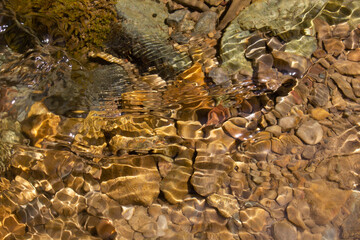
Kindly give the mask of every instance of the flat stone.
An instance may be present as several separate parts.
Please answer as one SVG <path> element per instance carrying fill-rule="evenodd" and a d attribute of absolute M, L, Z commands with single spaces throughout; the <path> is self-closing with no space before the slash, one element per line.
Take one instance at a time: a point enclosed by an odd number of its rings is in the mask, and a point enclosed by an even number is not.
<path fill-rule="evenodd" d="M 349 98 L 353 100 L 356 100 L 356 98 L 352 90 L 352 88 L 349 82 L 347 80 L 346 82 L 345 76 L 342 75 L 338 73 L 334 73 L 332 74 L 331 75 L 331 79 L 333 79 L 344 95 Z"/>
<path fill-rule="evenodd" d="M 338 56 L 345 48 L 345 47 L 341 40 L 333 38 L 329 39 L 324 39 L 323 42 L 325 50 L 330 54 L 335 55 L 333 56 Z"/>
<path fill-rule="evenodd" d="M 190 13 L 189 11 L 185 9 L 180 9 L 182 10 L 178 10 L 173 13 L 169 14 L 168 19 L 167 17 L 166 22 L 169 26 L 177 28 L 181 22 L 182 22 L 186 15 Z"/>
<path fill-rule="evenodd" d="M 277 51 L 276 50 L 272 52 L 272 55 L 274 59 L 274 66 L 280 70 L 280 71 L 296 77 L 301 77 L 307 69 L 308 68 L 308 64 L 307 59 L 301 56 L 292 53 Z"/>
<path fill-rule="evenodd" d="M 334 63 L 334 66 L 339 73 L 346 75 L 360 75 L 360 62 L 356 62 L 344 60 L 339 60 Z"/>
<path fill-rule="evenodd" d="M 297 136 L 306 143 L 311 145 L 319 143 L 322 140 L 323 136 L 323 130 L 321 126 L 317 121 L 313 120 L 309 120 L 305 122 L 298 128 L 298 129 L 296 133 Z"/>
<path fill-rule="evenodd" d="M 358 97 L 360 97 L 360 77 L 355 77 L 357 78 L 352 78 L 352 83 L 351 81 L 352 88 L 354 92 L 354 94 Z"/>
<path fill-rule="evenodd" d="M 228 74 L 225 69 L 221 68 L 212 68 L 209 73 L 209 77 L 212 79 L 215 84 L 220 85 L 230 80 Z"/>
<path fill-rule="evenodd" d="M 295 116 L 288 116 L 281 118 L 279 121 L 279 125 L 282 129 L 284 131 L 288 131 L 296 127 L 299 122 L 299 118 Z"/>
<path fill-rule="evenodd" d="M 315 223 L 319 225 L 326 225 L 340 212 L 341 208 L 345 203 L 350 196 L 352 191 L 343 190 L 330 186 L 330 184 L 323 180 L 317 180 L 307 184 L 309 186 L 303 189 L 306 195 L 306 199 L 310 207 L 311 216 Z"/>
<path fill-rule="evenodd" d="M 349 200 L 350 204 L 349 209 L 350 214 L 343 222 L 341 226 L 342 231 L 341 236 L 344 239 L 360 239 L 360 193 L 354 190 Z"/>
<path fill-rule="evenodd" d="M 239 206 L 237 201 L 235 197 L 231 195 L 227 194 L 228 195 L 220 195 L 215 193 L 207 197 L 207 203 L 211 206 L 217 209 L 221 215 L 227 218 L 229 218 L 233 216 L 238 210 L 239 212 Z"/>
<path fill-rule="evenodd" d="M 313 158 L 315 154 L 316 150 L 316 147 L 311 145 L 307 145 L 304 149 L 302 153 L 302 157 L 306 159 L 310 159 L 309 160 Z"/>
<path fill-rule="evenodd" d="M 333 37 L 341 38 L 343 39 L 347 37 L 348 35 L 349 37 L 350 29 L 350 25 L 346 22 L 336 25 L 334 29 L 333 30 Z"/>
<path fill-rule="evenodd" d="M 296 239 L 297 235 L 297 231 L 295 226 L 288 222 L 289 221 L 283 220 L 285 221 L 278 222 L 274 224 L 274 239 L 277 240 L 283 240 Z"/>
<path fill-rule="evenodd" d="M 355 50 L 348 51 L 350 52 L 347 54 L 347 60 L 356 62 L 360 62 L 360 48 L 356 48 Z"/>
<path fill-rule="evenodd" d="M 207 34 L 215 30 L 216 27 L 217 15 L 215 12 L 208 11 L 203 13 L 202 13 L 198 21 L 195 26 L 194 31 L 195 32 L 199 34 Z"/>
<path fill-rule="evenodd" d="M 281 134 L 281 127 L 277 125 L 273 125 L 275 126 L 270 126 L 265 129 L 265 131 L 272 133 L 274 136 L 280 136 Z"/>

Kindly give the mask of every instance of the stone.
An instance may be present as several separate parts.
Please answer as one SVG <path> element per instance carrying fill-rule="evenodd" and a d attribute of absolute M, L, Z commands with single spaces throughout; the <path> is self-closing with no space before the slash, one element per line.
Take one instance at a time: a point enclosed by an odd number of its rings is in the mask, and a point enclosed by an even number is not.
<path fill-rule="evenodd" d="M 114 163 L 104 165 L 102 169 L 101 182 L 101 192 L 104 193 L 113 199 L 117 201 L 122 205 L 135 204 L 140 204 L 148 206 L 156 199 L 160 191 L 160 175 L 158 172 L 154 157 L 150 156 L 134 156 L 128 157 L 115 157 L 108 159 L 104 159 L 105 162 L 107 160 Z"/>
<path fill-rule="evenodd" d="M 334 64 L 334 66 L 338 72 L 344 75 L 360 75 L 360 62 L 356 62 L 344 60 L 337 60 Z"/>
<path fill-rule="evenodd" d="M 307 201 L 310 207 L 311 216 L 315 223 L 319 225 L 326 225 L 340 212 L 341 208 L 347 200 L 351 195 L 351 191 L 341 189 L 333 187 L 327 182 L 323 180 L 315 180 L 307 184 L 309 186 L 302 189 L 305 193 Z"/>
<path fill-rule="evenodd" d="M 353 77 L 351 83 L 352 87 L 352 88 L 356 97 L 360 97 L 360 77 L 355 77 L 354 79 Z"/>
<path fill-rule="evenodd" d="M 280 72 L 283 72 L 289 75 L 294 76 L 298 78 L 301 78 L 303 74 L 304 74 L 308 67 L 308 63 L 307 59 L 301 56 L 291 53 L 276 51 L 272 51 L 272 55 L 274 59 L 274 67 L 278 68 Z"/>
<path fill-rule="evenodd" d="M 356 48 L 355 50 L 348 51 L 350 52 L 347 54 L 347 60 L 356 62 L 360 62 L 360 48 Z"/>
<path fill-rule="evenodd" d="M 278 191 L 278 195 L 276 199 L 276 200 L 280 206 L 284 206 L 290 202 L 293 198 L 293 191 L 291 187 L 283 186 L 285 187 L 280 187 Z"/>
<path fill-rule="evenodd" d="M 300 120 L 298 117 L 294 116 L 287 116 L 280 119 L 279 120 L 279 125 L 282 129 L 283 132 L 285 132 L 295 128 L 298 124 Z"/>
<path fill-rule="evenodd" d="M 230 80 L 230 79 L 225 69 L 216 67 L 217 68 L 212 68 L 209 73 L 209 76 L 215 84 L 220 85 L 225 83 Z"/>
<path fill-rule="evenodd" d="M 316 147 L 312 145 L 309 145 L 305 146 L 305 147 L 302 153 L 302 157 L 306 159 L 311 160 L 314 156 L 316 151 Z"/>
<path fill-rule="evenodd" d="M 211 11 L 207 11 L 207 12 L 202 13 L 198 21 L 195 26 L 194 31 L 195 33 L 202 34 L 207 34 L 214 31 L 216 27 L 217 15 L 216 13 Z"/>
<path fill-rule="evenodd" d="M 346 49 L 355 49 L 359 47 L 359 36 L 354 30 L 350 32 L 350 36 L 348 37 L 343 41 Z"/>
<path fill-rule="evenodd" d="M 185 9 L 180 9 L 182 10 L 178 10 L 170 14 L 169 15 L 166 19 L 166 22 L 169 26 L 177 28 L 181 22 L 182 22 L 186 15 L 188 15 L 190 13 L 189 11 Z"/>
<path fill-rule="evenodd" d="M 274 231 L 274 239 L 277 240 L 283 240 L 296 239 L 297 237 L 297 232 L 296 227 L 287 221 L 280 221 L 282 222 L 278 222 L 273 225 Z"/>
<path fill-rule="evenodd" d="M 304 220 L 308 219 L 310 216 L 310 208 L 306 201 L 297 199 L 293 199 L 287 207 L 286 210 L 287 216 L 290 222 L 291 222 L 296 226 L 303 229 L 307 229 L 307 227 L 304 222 Z"/>
<path fill-rule="evenodd" d="M 257 232 L 258 232 L 262 231 L 264 227 L 267 223 L 267 221 L 270 216 L 268 212 L 261 208 L 255 207 L 251 207 L 240 211 L 240 219 L 243 225 L 247 230 L 251 230 Z"/>
<path fill-rule="evenodd" d="M 333 33 L 333 37 L 344 39 L 344 37 L 345 39 L 348 35 L 349 37 L 350 27 L 349 23 L 345 22 L 343 23 L 337 24 L 333 30 L 332 33 Z"/>
<path fill-rule="evenodd" d="M 235 213 L 239 211 L 239 205 L 235 197 L 231 195 L 220 195 L 215 193 L 209 196 L 208 196 L 206 200 L 209 205 L 217 209 L 221 215 L 225 217 L 225 218 L 229 218 L 233 216 Z"/>
<path fill-rule="evenodd" d="M 348 207 L 349 214 L 342 223 L 341 226 L 342 231 L 341 232 L 341 237 L 344 239 L 356 239 L 360 238 L 360 196 L 359 192 L 355 191 L 353 191 L 351 196 L 348 201 L 351 203 L 347 204 L 349 203 L 346 204 L 351 206 Z"/>
<path fill-rule="evenodd" d="M 322 108 L 315 108 L 311 110 L 311 117 L 315 119 L 316 120 L 320 121 L 326 119 L 330 114 L 329 112 Z"/>
<path fill-rule="evenodd" d="M 336 56 L 340 55 L 341 52 L 344 51 L 345 47 L 343 43 L 340 40 L 333 38 L 329 39 L 324 39 L 323 42 L 325 50 L 330 54 Z"/>
<path fill-rule="evenodd" d="M 317 121 L 313 120 L 308 120 L 301 125 L 296 132 L 296 135 L 302 140 L 306 143 L 311 145 L 319 143 L 322 140 L 323 136 L 323 130 L 321 126 Z"/>
<path fill-rule="evenodd" d="M 188 193 L 188 181 L 193 171 L 192 166 L 192 159 L 179 155 L 175 160 L 169 173 L 165 176 L 161 182 L 160 186 L 160 190 L 163 192 L 165 197 L 170 203 L 175 204 L 181 202 Z M 189 156 L 192 157 L 192 155 Z"/>
<path fill-rule="evenodd" d="M 196 192 L 202 196 L 207 196 L 213 193 L 217 192 L 230 172 L 233 171 L 234 165 L 234 161 L 229 155 L 218 154 L 214 156 L 204 156 L 198 155 L 195 160 L 194 166 L 194 172 L 192 176 L 190 181 L 194 188 Z"/>
<path fill-rule="evenodd" d="M 281 135 L 281 127 L 277 125 L 272 126 L 268 127 L 264 130 L 271 133 L 275 136 L 277 137 Z"/>
<path fill-rule="evenodd" d="M 316 32 L 317 32 L 318 39 L 321 40 L 326 39 L 331 37 L 331 30 L 329 24 L 324 20 L 320 18 L 315 18 L 313 22 L 314 22 Z"/>
<path fill-rule="evenodd" d="M 329 91 L 328 86 L 322 83 L 318 83 L 314 84 L 314 87 L 310 94 L 309 99 L 312 104 L 316 107 L 321 107 L 326 105 L 329 101 L 330 95 Z"/>
<path fill-rule="evenodd" d="M 355 101 L 356 101 L 356 98 L 352 90 L 352 88 L 350 84 L 346 79 L 346 77 L 338 73 L 334 73 L 330 75 L 331 79 L 333 79 L 339 88 L 345 96 Z"/>
<path fill-rule="evenodd" d="M 247 139 L 248 139 L 251 134 L 251 132 L 244 127 L 240 127 L 240 126 L 234 124 L 233 121 L 229 120 L 223 124 L 223 126 L 224 130 L 232 137 L 239 140 L 243 141 Z"/>

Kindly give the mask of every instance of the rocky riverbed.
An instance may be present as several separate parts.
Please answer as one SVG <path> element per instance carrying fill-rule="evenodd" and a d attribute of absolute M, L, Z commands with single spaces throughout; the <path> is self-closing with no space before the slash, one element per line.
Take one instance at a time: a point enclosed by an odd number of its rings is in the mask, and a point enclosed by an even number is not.
<path fill-rule="evenodd" d="M 21 14 L 27 15 L 5 1 L 0 5 L 5 14 L 0 15 L 2 23 L 0 57 L 0 239 L 274 239 L 278 240 L 303 239 L 360 239 L 360 124 L 360 3 L 354 0 L 291 1 L 279 0 L 234 1 L 200 0 L 140 0 L 128 1 L 118 0 L 78 6 L 90 12 L 80 21 L 85 25 L 104 9 L 112 9 L 117 15 L 107 40 L 101 48 L 88 39 L 93 44 L 69 49 L 65 43 L 83 41 L 88 38 L 56 38 L 48 32 L 54 41 L 46 42 L 38 29 L 21 27 Z"/>

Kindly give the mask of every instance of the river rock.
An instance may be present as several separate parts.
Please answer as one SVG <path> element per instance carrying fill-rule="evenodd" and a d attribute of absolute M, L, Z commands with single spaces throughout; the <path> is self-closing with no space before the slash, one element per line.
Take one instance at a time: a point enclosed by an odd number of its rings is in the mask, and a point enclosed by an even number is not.
<path fill-rule="evenodd" d="M 298 129 L 296 133 L 297 136 L 302 139 L 305 143 L 310 144 L 316 144 L 320 142 L 322 140 L 323 136 L 323 130 L 321 126 L 317 121 L 313 120 L 309 120 L 305 122 L 298 128 Z"/>
<path fill-rule="evenodd" d="M 344 60 L 339 60 L 334 63 L 334 66 L 339 73 L 346 75 L 360 75 L 360 62 L 356 62 Z"/>
<path fill-rule="evenodd" d="M 289 221 L 283 220 L 285 221 L 275 223 L 274 226 L 274 239 L 277 240 L 283 240 L 296 239 L 297 235 L 297 231 L 295 226 L 288 222 Z"/>

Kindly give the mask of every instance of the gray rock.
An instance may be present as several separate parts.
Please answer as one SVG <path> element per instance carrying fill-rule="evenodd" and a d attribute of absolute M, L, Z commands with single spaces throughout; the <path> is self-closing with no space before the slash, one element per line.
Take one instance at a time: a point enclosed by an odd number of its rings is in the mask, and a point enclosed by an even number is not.
<path fill-rule="evenodd" d="M 189 12 L 189 11 L 185 9 L 180 9 L 182 10 L 178 10 L 171 14 L 170 14 L 166 20 L 166 22 L 169 26 L 177 28 L 182 21 L 183 21 L 185 17 Z"/>
<path fill-rule="evenodd" d="M 306 143 L 311 145 L 319 143 L 322 140 L 323 136 L 323 130 L 321 126 L 317 121 L 310 119 L 302 124 L 298 129 L 296 133 L 297 136 Z"/>
<path fill-rule="evenodd" d="M 201 14 L 199 21 L 196 23 L 195 27 L 194 32 L 200 34 L 207 34 L 210 32 L 214 31 L 216 27 L 217 15 L 215 12 L 212 12 L 208 11 L 210 12 L 205 12 Z"/>
<path fill-rule="evenodd" d="M 212 78 L 213 82 L 218 85 L 220 85 L 230 80 L 228 75 L 226 71 L 222 68 L 213 68 L 209 73 L 209 77 Z"/>

